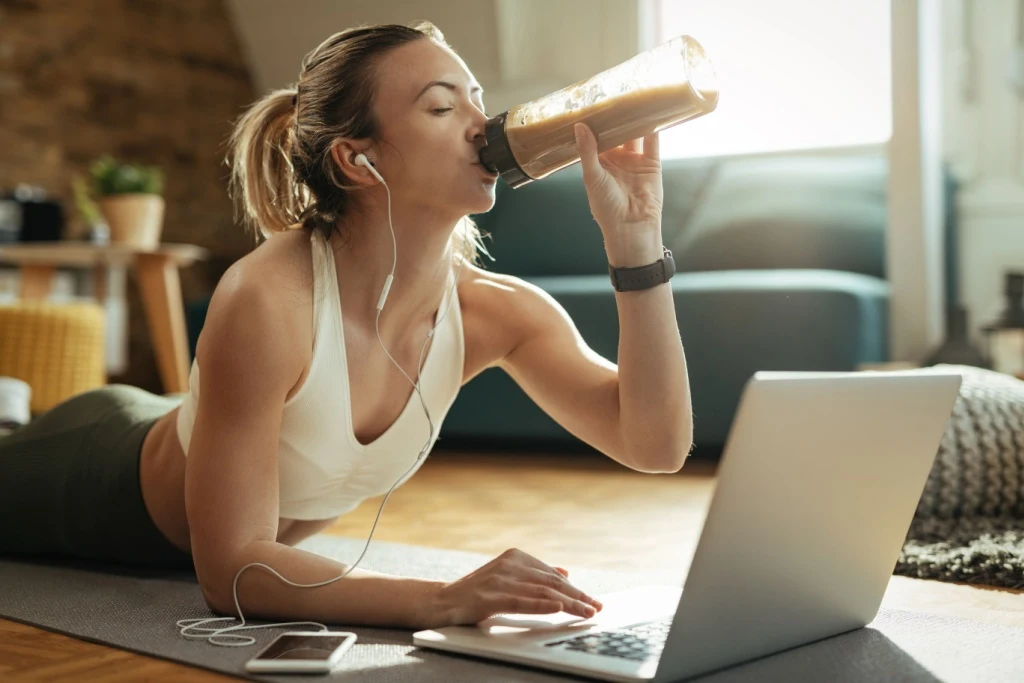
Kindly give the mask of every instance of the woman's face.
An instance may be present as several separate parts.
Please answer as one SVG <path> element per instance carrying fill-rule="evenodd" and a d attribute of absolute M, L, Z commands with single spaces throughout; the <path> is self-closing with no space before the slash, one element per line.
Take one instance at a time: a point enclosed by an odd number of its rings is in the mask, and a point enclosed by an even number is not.
<path fill-rule="evenodd" d="M 496 178 L 479 165 L 478 150 L 484 145 L 485 115 L 481 89 L 470 71 L 458 56 L 427 38 L 402 46 L 388 53 L 379 66 L 375 106 L 384 143 L 374 145 L 367 153 L 395 196 L 403 202 L 440 215 L 450 214 L 455 218 L 488 211 L 493 206 Z"/>

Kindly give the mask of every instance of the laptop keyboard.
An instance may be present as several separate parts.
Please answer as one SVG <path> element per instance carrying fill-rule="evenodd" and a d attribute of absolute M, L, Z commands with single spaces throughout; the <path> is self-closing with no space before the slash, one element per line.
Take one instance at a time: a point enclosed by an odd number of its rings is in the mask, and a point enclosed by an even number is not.
<path fill-rule="evenodd" d="M 589 633 L 568 639 L 548 643 L 544 646 L 556 648 L 642 661 L 659 656 L 664 646 L 671 624 L 671 617 L 662 620 L 646 622 L 627 627 Z"/>

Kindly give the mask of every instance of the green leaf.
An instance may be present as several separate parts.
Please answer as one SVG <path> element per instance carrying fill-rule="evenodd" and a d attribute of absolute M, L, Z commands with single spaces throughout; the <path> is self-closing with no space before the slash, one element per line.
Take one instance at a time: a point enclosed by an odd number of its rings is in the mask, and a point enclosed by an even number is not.
<path fill-rule="evenodd" d="M 163 193 L 164 183 L 164 176 L 162 170 L 156 166 L 150 167 L 119 162 L 109 155 L 104 155 L 93 162 L 90 166 L 89 172 L 91 177 L 95 194 L 101 197 L 114 195 L 134 193 L 154 194 L 159 195 Z"/>

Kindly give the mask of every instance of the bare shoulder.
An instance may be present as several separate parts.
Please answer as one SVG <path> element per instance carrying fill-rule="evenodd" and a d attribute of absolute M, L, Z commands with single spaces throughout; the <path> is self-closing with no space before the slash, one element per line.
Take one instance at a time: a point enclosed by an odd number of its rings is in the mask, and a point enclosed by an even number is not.
<path fill-rule="evenodd" d="M 241 286 L 265 291 L 269 294 L 281 299 L 286 304 L 294 304 L 294 297 L 311 296 L 312 274 L 312 258 L 308 232 L 296 230 L 291 232 L 275 235 L 232 264 L 220 282 L 229 282 L 232 287 Z"/>
<path fill-rule="evenodd" d="M 197 344 L 196 354 L 201 363 L 204 356 L 214 352 L 212 347 L 229 347 L 232 354 L 247 354 L 255 362 L 260 358 L 297 366 L 301 370 L 309 359 L 312 349 L 312 269 L 308 233 L 298 231 L 275 235 L 235 262 L 228 268 L 215 288 L 205 322 Z M 217 355 L 230 352 L 227 348 L 222 348 Z"/>
<path fill-rule="evenodd" d="M 502 362 L 530 330 L 529 321 L 535 314 L 539 302 L 548 296 L 542 289 L 515 276 L 488 271 L 473 264 L 465 264 L 459 279 L 459 299 L 462 312 L 466 351 L 464 384 L 487 368 L 500 366 Z"/>
<path fill-rule="evenodd" d="M 463 309 L 469 304 L 475 311 L 487 316 L 489 323 L 500 324 L 501 319 L 508 319 L 510 324 L 518 326 L 526 321 L 517 316 L 529 316 L 538 312 L 538 308 L 551 299 L 550 295 L 542 288 L 516 276 L 488 271 L 472 264 L 467 264 L 460 278 L 459 293 Z"/>

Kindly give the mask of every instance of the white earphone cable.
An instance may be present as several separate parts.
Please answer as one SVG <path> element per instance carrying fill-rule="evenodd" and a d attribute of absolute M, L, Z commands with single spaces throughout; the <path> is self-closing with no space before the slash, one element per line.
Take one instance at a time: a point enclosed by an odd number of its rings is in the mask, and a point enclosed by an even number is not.
<path fill-rule="evenodd" d="M 430 330 L 422 346 L 418 363 L 417 378 L 415 383 L 394 359 L 383 344 L 379 332 L 379 318 L 391 286 L 397 266 L 397 242 L 392 223 L 390 188 L 364 155 L 358 155 L 356 163 L 365 166 L 384 185 L 388 199 L 388 217 L 393 243 L 393 267 L 387 278 L 378 303 L 375 326 L 378 342 L 387 356 L 412 385 L 418 396 L 428 421 L 429 435 L 426 443 L 412 466 L 391 486 L 382 502 L 362 552 L 354 564 L 339 576 L 322 582 L 310 584 L 300 584 L 292 582 L 264 563 L 251 563 L 244 566 L 237 572 L 233 582 L 233 593 L 235 605 L 241 623 L 236 626 L 227 626 L 220 628 L 209 628 L 202 625 L 222 621 L 234 621 L 235 617 L 184 619 L 176 621 L 181 636 L 192 639 L 205 639 L 214 645 L 229 647 L 245 647 L 253 644 L 257 641 L 251 637 L 230 633 L 243 630 L 304 625 L 318 626 L 323 632 L 329 629 L 322 623 L 310 621 L 282 622 L 247 626 L 238 599 L 237 584 L 242 572 L 250 567 L 261 567 L 291 586 L 303 588 L 312 588 L 327 585 L 345 577 L 358 566 L 366 552 L 384 508 L 392 492 L 413 471 L 428 452 L 434 440 L 435 429 L 420 388 L 420 382 L 426 346 L 450 309 L 465 256 L 461 257 L 444 311 Z M 450 268 L 446 271 L 451 274 Z"/>

